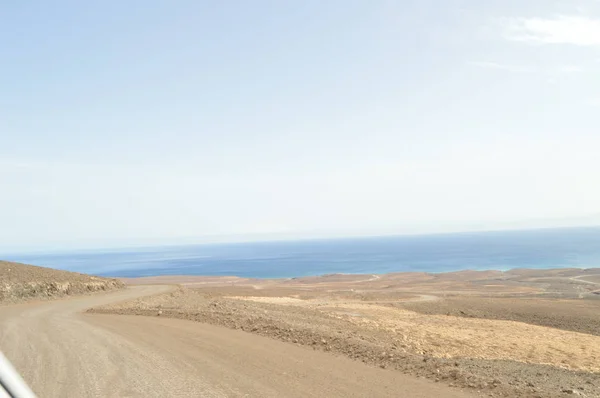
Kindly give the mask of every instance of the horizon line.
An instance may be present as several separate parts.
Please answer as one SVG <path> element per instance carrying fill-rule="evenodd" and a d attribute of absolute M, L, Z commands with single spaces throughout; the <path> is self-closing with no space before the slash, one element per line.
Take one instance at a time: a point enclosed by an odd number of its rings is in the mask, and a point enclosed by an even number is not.
<path fill-rule="evenodd" d="M 120 251 L 130 249 L 144 249 L 164 247 L 203 246 L 222 245 L 253 244 L 287 242 L 303 242 L 318 241 L 385 238 L 404 237 L 437 236 L 481 233 L 516 232 L 579 229 L 600 229 L 600 224 L 592 224 L 588 225 L 556 226 L 538 226 L 515 228 L 496 228 L 430 232 L 398 233 L 388 233 L 359 235 L 345 234 L 326 236 L 304 236 L 295 238 L 286 236 L 259 239 L 208 241 L 199 241 L 203 239 L 228 236 L 232 237 L 236 235 L 212 235 L 195 238 L 178 238 L 189 242 L 178 242 L 135 243 L 120 245 L 106 245 L 73 247 L 69 248 L 65 247 L 54 249 L 26 249 L 22 251 L 2 250 L 1 255 L 9 255 L 46 254 L 84 251 Z M 253 234 L 250 236 L 273 235 L 267 232 L 263 234 Z M 190 240 L 198 240 L 193 242 Z"/>

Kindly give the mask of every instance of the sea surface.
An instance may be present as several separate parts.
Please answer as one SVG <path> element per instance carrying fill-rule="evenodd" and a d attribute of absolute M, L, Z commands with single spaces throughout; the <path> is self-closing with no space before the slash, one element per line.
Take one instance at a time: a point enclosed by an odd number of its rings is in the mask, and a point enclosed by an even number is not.
<path fill-rule="evenodd" d="M 231 275 L 260 278 L 285 278 L 336 273 L 380 273 L 418 271 L 435 273 L 468 269 L 473 270 L 527 268 L 600 267 L 600 227 L 594 228 L 578 228 L 404 236 L 242 243 L 152 247 L 27 254 L 0 255 L 8 260 L 104 276 L 123 277 L 135 277 L 165 275 Z"/>

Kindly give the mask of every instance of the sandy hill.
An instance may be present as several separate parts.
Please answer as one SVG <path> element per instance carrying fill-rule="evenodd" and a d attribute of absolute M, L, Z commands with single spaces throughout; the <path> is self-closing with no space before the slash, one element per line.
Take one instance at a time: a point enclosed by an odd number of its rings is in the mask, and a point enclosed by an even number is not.
<path fill-rule="evenodd" d="M 43 299 L 82 294 L 97 291 L 115 290 L 123 287 L 123 283 L 115 279 L 108 279 L 77 273 L 11 262 L 0 261 L 0 302 L 18 302 L 33 299 Z"/>

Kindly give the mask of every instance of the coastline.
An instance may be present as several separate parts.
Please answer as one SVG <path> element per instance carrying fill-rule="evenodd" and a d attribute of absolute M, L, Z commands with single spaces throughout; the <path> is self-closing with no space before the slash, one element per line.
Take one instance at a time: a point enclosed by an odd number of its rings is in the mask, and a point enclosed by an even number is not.
<path fill-rule="evenodd" d="M 477 283 L 478 289 L 484 287 L 480 292 L 493 294 L 496 286 L 519 283 L 521 287 L 527 287 L 531 289 L 539 289 L 540 279 L 547 283 L 547 278 L 555 278 L 550 286 L 544 289 L 544 293 L 567 296 L 574 294 L 579 296 L 582 290 L 580 285 L 584 285 L 590 293 L 600 289 L 600 267 L 586 268 L 569 267 L 540 269 L 536 268 L 514 268 L 506 271 L 490 269 L 486 270 L 472 270 L 468 269 L 445 272 L 420 272 L 416 271 L 394 272 L 382 274 L 370 273 L 339 273 L 283 278 L 257 278 L 232 275 L 162 275 L 138 277 L 116 277 L 127 284 L 174 284 L 186 286 L 201 285 L 228 286 L 242 286 L 246 285 L 257 286 L 286 286 L 302 284 L 317 284 L 338 283 L 349 284 L 367 282 L 372 282 L 367 287 L 376 288 L 380 285 L 391 282 L 395 288 L 415 290 L 419 288 L 419 282 L 428 282 L 428 286 L 436 281 L 462 281 L 468 284 Z M 508 290 L 504 288 L 500 291 L 505 294 Z M 578 287 L 575 289 L 568 289 L 568 287 Z"/>
<path fill-rule="evenodd" d="M 466 270 L 495 270 L 506 271 L 518 268 L 544 269 L 600 267 L 600 228 L 576 228 L 572 229 L 558 229 L 424 235 L 368 237 L 356 238 L 263 242 L 228 243 L 97 250 L 8 256 L 14 261 L 108 277 L 135 277 L 165 275 L 191 275 L 220 276 L 235 275 L 245 278 L 259 278 L 263 279 L 305 277 L 323 274 L 382 274 L 404 272 L 423 272 L 436 273 Z"/>

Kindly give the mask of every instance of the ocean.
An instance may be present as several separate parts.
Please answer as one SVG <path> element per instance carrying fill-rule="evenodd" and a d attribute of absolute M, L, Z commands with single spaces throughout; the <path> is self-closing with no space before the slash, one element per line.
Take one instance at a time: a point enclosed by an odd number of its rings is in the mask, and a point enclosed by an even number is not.
<path fill-rule="evenodd" d="M 336 273 L 382 273 L 414 271 L 435 273 L 462 270 L 506 270 L 514 268 L 553 268 L 572 267 L 587 268 L 600 267 L 600 227 L 466 233 L 311 240 L 171 246 L 77 251 L 48 253 L 0 255 L 7 260 L 109 277 L 136 277 L 166 275 L 230 275 L 259 278 L 286 278 Z"/>

